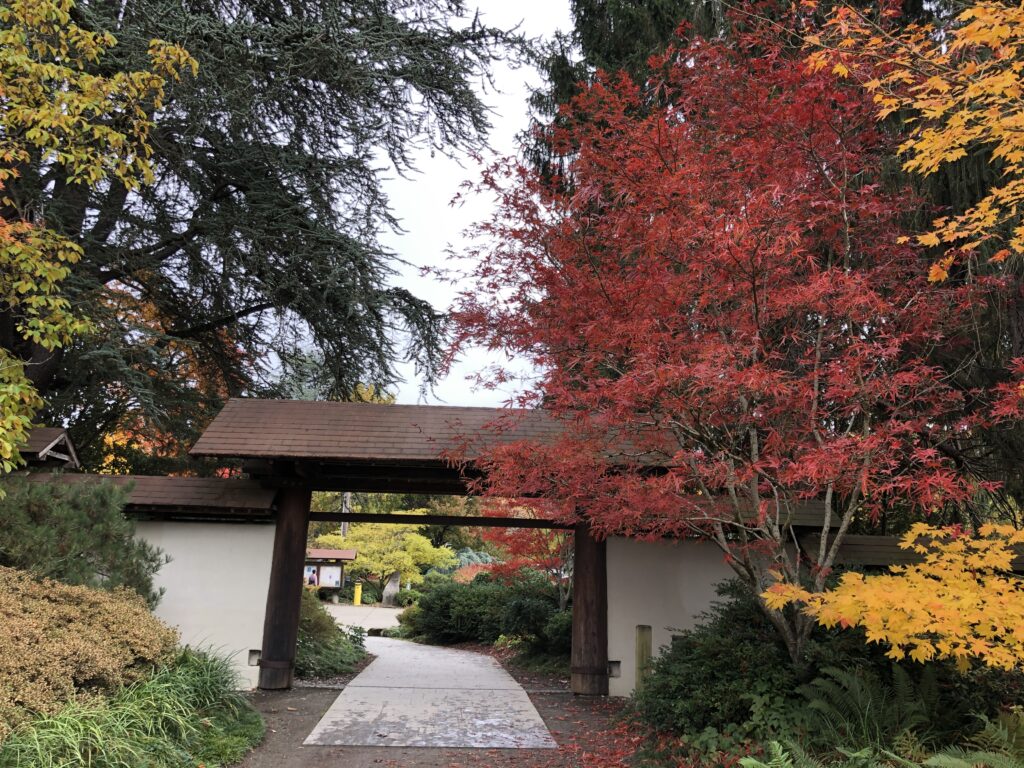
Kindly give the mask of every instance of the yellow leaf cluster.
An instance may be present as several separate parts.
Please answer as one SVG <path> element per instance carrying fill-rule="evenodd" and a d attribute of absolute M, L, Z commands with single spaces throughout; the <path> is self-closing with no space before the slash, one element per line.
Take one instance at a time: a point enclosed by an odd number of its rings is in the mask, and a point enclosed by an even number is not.
<path fill-rule="evenodd" d="M 863 626 L 869 641 L 889 644 L 888 656 L 895 659 L 909 658 L 920 662 L 941 658 L 954 660 L 964 669 L 973 659 L 995 668 L 1008 669 L 1024 667 L 1024 580 L 1011 571 L 1016 548 L 1024 546 L 1024 532 L 1007 525 L 984 525 L 974 536 L 917 523 L 903 539 L 900 546 L 921 555 L 921 562 L 904 566 L 891 566 L 888 574 L 870 575 L 846 572 L 833 590 L 814 594 L 791 584 L 776 584 L 762 596 L 770 608 L 779 609 L 792 602 L 802 603 L 802 609 L 824 626 Z"/>
<path fill-rule="evenodd" d="M 144 676 L 151 668 L 173 657 L 178 635 L 153 617 L 141 596 L 126 590 L 108 592 L 46 580 L 36 580 L 25 572 L 0 567 L 0 694 L 0 741 L 20 722 L 36 714 L 53 713 L 73 697 L 113 690 Z"/>
<path fill-rule="evenodd" d="M 60 293 L 60 285 L 81 255 L 78 245 L 45 226 L 37 211 L 20 210 L 18 201 L 3 193 L 3 184 L 19 177 L 19 169 L 32 165 L 60 167 L 68 182 L 93 186 L 110 179 L 132 188 L 152 178 L 150 138 L 153 110 L 161 107 L 166 80 L 196 69 L 196 62 L 183 48 L 154 39 L 150 47 L 152 70 L 97 75 L 89 71 L 116 42 L 111 34 L 86 30 L 72 21 L 73 0 L 11 0 L 0 5 L 0 205 L 16 214 L 0 221 L 0 305 L 12 318 L 21 337 L 52 351 L 89 327 Z M 33 416 L 42 404 L 21 363 L 9 350 L 0 347 L 0 473 L 8 472 L 21 460 L 17 447 L 25 441 Z"/>
<path fill-rule="evenodd" d="M 1002 180 L 977 205 L 960 215 L 938 220 L 920 242 L 925 245 L 951 244 L 967 251 L 1000 236 L 1009 223 L 1012 232 L 1006 239 L 1006 254 L 1024 254 L 1024 227 L 1015 226 L 1024 197 L 1024 11 L 1024 4 L 982 0 L 968 5 L 953 22 L 940 31 L 929 25 L 913 25 L 894 35 L 885 33 L 859 11 L 842 6 L 831 17 L 825 34 L 809 37 L 806 42 L 814 49 L 808 58 L 809 67 L 864 72 L 864 85 L 873 95 L 880 119 L 900 110 L 907 117 L 908 133 L 900 149 L 906 170 L 925 177 L 985 146 L 1002 170 Z"/>

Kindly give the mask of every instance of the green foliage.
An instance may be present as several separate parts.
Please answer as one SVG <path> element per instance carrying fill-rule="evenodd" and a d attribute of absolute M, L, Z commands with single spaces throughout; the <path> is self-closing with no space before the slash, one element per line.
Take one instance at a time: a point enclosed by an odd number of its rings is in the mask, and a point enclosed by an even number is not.
<path fill-rule="evenodd" d="M 122 512 L 129 489 L 109 483 L 34 482 L 21 477 L 8 477 L 0 485 L 0 491 L 6 491 L 6 498 L 0 499 L 0 565 L 29 571 L 38 576 L 57 580 L 69 584 L 108 589 L 127 587 L 141 594 L 152 608 L 158 601 L 161 593 L 154 588 L 153 577 L 167 559 L 159 550 L 134 536 L 134 525 Z"/>
<path fill-rule="evenodd" d="M 523 569 L 513 581 L 494 580 L 489 574 L 480 574 L 471 583 L 459 583 L 441 574 L 428 574 L 421 588 L 422 594 L 416 605 L 408 607 L 400 617 L 404 635 L 442 644 L 465 642 L 495 643 L 502 636 L 513 638 L 524 644 L 531 653 L 566 653 L 571 643 L 571 613 L 557 611 L 557 597 L 553 587 L 543 574 Z"/>
<path fill-rule="evenodd" d="M 693 630 L 681 631 L 654 661 L 644 687 L 634 696 L 634 707 L 640 719 L 658 731 L 680 734 L 697 746 L 713 751 L 750 737 L 766 737 L 776 729 L 783 730 L 792 725 L 790 717 L 799 679 L 775 630 L 745 588 L 735 580 L 719 585 L 718 591 L 724 600 L 714 604 Z M 762 715 L 782 716 L 785 722 L 767 724 L 755 721 L 755 707 Z"/>
<path fill-rule="evenodd" d="M 775 630 L 749 593 L 736 581 L 718 586 L 722 597 L 692 630 L 681 631 L 652 663 L 652 672 L 632 702 L 637 716 L 654 730 L 679 736 L 691 751 L 702 754 L 735 750 L 751 742 L 796 740 L 810 751 L 835 753 L 836 749 L 882 751 L 910 755 L 942 743 L 951 743 L 976 729 L 971 712 L 992 715 L 1003 704 L 1020 698 L 1022 675 L 979 669 L 961 675 L 950 662 L 895 667 L 878 646 L 866 644 L 862 631 L 816 631 L 809 644 L 804 668 L 795 669 Z"/>
<path fill-rule="evenodd" d="M 546 651 L 551 654 L 562 655 L 567 655 L 571 652 L 572 636 L 572 611 L 557 611 L 551 614 L 543 630 Z"/>
<path fill-rule="evenodd" d="M 0 768 L 87 768 L 177 768 L 205 763 L 210 768 L 236 762 L 263 737 L 263 722 L 237 691 L 237 680 L 230 660 L 185 650 L 175 660 L 107 699 L 98 696 L 73 701 L 54 715 L 39 717 L 16 728 L 0 746 Z"/>
<path fill-rule="evenodd" d="M 346 536 L 338 534 L 328 534 L 316 538 L 316 546 L 339 549 L 348 548 L 357 550 L 357 558 L 349 567 L 349 572 L 372 580 L 378 588 L 382 589 L 390 576 L 396 572 L 400 573 L 402 582 L 420 583 L 423 579 L 423 570 L 433 567 L 446 568 L 455 563 L 455 556 L 447 547 L 436 547 L 424 536 L 418 532 L 419 526 L 411 524 L 387 524 L 361 523 L 351 525 Z"/>
<path fill-rule="evenodd" d="M 550 600 L 543 597 L 527 595 L 512 597 L 506 604 L 502 627 L 503 633 L 521 638 L 534 648 L 543 648 L 546 644 L 545 630 L 549 622 L 557 611 L 557 605 Z"/>
<path fill-rule="evenodd" d="M 395 599 L 395 605 L 402 607 L 407 607 L 418 601 L 423 596 L 420 591 L 413 589 L 401 589 Z"/>
<path fill-rule="evenodd" d="M 463 642 L 493 643 L 501 635 L 506 604 L 509 598 L 509 590 L 503 585 L 479 579 L 469 584 L 450 582 L 436 587 L 425 593 L 418 603 L 417 622 L 411 627 L 415 635 L 422 635 L 430 642 L 445 644 Z"/>
<path fill-rule="evenodd" d="M 924 765 L 930 768 L 1021 768 L 1024 764 L 1024 710 L 1017 706 L 993 719 L 982 717 L 984 728 L 974 735 L 962 746 L 948 747 L 924 760 Z"/>
<path fill-rule="evenodd" d="M 948 706 L 950 702 L 941 702 L 935 668 L 925 666 L 917 682 L 904 667 L 893 665 L 889 679 L 885 680 L 874 670 L 825 668 L 821 675 L 799 689 L 807 701 L 808 741 L 818 747 L 843 746 L 870 747 L 874 749 L 891 749 L 901 737 L 911 733 L 921 743 L 935 743 L 941 732 L 941 720 L 954 720 L 959 726 L 967 719 L 966 714 L 940 710 L 940 705 Z"/>
<path fill-rule="evenodd" d="M 295 662 L 295 674 L 300 677 L 329 677 L 349 673 L 365 656 L 364 641 L 365 633 L 359 628 L 343 628 L 338 626 L 334 619 L 319 601 L 314 591 L 303 589 L 300 611 L 300 619 Z"/>
<path fill-rule="evenodd" d="M 982 717 L 985 727 L 959 746 L 947 747 L 938 752 L 894 750 L 873 746 L 855 748 L 835 748 L 825 753 L 810 753 L 796 743 L 790 741 L 784 746 L 776 740 L 766 744 L 766 754 L 759 757 L 743 757 L 738 762 L 745 768 L 1021 768 L 1024 764 L 1024 719 L 1021 709 L 1017 707 L 1001 714 L 997 721 Z"/>

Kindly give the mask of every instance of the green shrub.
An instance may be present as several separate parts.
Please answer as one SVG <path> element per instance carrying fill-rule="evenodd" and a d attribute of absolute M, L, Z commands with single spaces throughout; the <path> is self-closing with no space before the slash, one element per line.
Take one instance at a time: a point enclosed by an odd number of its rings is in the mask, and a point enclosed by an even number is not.
<path fill-rule="evenodd" d="M 11 727 L 35 714 L 52 714 L 80 694 L 109 693 L 150 673 L 154 667 L 173 657 L 178 636 L 150 613 L 140 595 L 124 589 L 108 592 L 36 578 L 24 572 L 0 567 L 0 740 Z"/>
<path fill-rule="evenodd" d="M 544 628 L 543 633 L 546 645 L 544 650 L 553 655 L 567 655 L 571 652 L 572 636 L 572 611 L 555 611 L 550 617 Z"/>
<path fill-rule="evenodd" d="M 344 629 L 338 626 L 334 619 L 320 602 L 313 591 L 304 589 L 302 594 L 299 629 L 296 651 L 295 672 L 299 677 L 327 677 L 345 674 L 353 670 L 356 664 L 365 657 L 364 640 L 365 633 L 359 628 Z"/>
<path fill-rule="evenodd" d="M 523 596 L 514 596 L 507 602 L 504 613 L 502 629 L 503 634 L 517 636 L 524 639 L 532 648 L 541 649 L 546 645 L 544 631 L 548 622 L 556 611 L 557 607 L 554 603 L 541 597 Z"/>
<path fill-rule="evenodd" d="M 20 724 L 0 746 L 0 768 L 31 766 L 38 768 L 125 768 L 175 768 L 186 765 L 221 765 L 237 761 L 263 736 L 263 722 L 237 691 L 237 679 L 229 660 L 184 650 L 176 659 L 110 697 L 89 697 L 71 702 L 56 713 Z"/>
<path fill-rule="evenodd" d="M 400 607 L 407 607 L 418 601 L 423 596 L 420 591 L 413 589 L 402 589 L 397 593 L 395 600 L 395 604 Z"/>
<path fill-rule="evenodd" d="M 776 632 L 745 587 L 737 582 L 726 582 L 717 589 L 724 599 L 714 604 L 693 630 L 682 631 L 654 662 L 643 687 L 634 695 L 633 706 L 640 719 L 657 731 L 678 736 L 687 748 L 701 755 L 744 748 L 745 744 L 776 739 L 841 759 L 840 747 L 848 752 L 890 750 L 955 742 L 977 729 L 972 712 L 992 716 L 1001 705 L 1014 701 L 1021 689 L 1021 674 L 976 670 L 962 676 L 949 662 L 894 667 L 881 644 L 867 644 L 862 630 L 816 630 L 808 645 L 804 667 L 796 670 Z"/>
<path fill-rule="evenodd" d="M 430 642 L 445 644 L 461 642 L 474 642 L 493 643 L 501 634 L 508 593 L 506 588 L 499 584 L 480 579 L 468 584 L 461 584 L 450 581 L 438 583 L 423 594 L 418 603 L 418 610 L 406 618 L 413 636 L 422 636 Z"/>
<path fill-rule="evenodd" d="M 0 565 L 28 571 L 36 575 L 70 584 L 106 589 L 127 587 L 142 595 L 152 608 L 158 601 L 161 593 L 153 586 L 153 576 L 167 560 L 161 551 L 136 538 L 134 525 L 122 512 L 129 489 L 106 482 L 90 482 L 30 481 L 23 477 L 6 477 L 1 483 L 6 495 L 0 502 Z"/>
<path fill-rule="evenodd" d="M 513 581 L 496 580 L 488 573 L 481 573 L 468 584 L 458 583 L 445 576 L 429 574 L 420 588 L 421 594 L 415 611 L 407 611 L 403 623 L 407 635 L 422 637 L 428 641 L 443 644 L 466 642 L 494 643 L 501 634 L 524 637 L 535 649 L 545 646 L 545 629 L 558 604 L 554 588 L 543 574 L 524 569 Z"/>
<path fill-rule="evenodd" d="M 799 681 L 777 632 L 760 610 L 746 588 L 737 582 L 727 582 L 718 588 L 719 595 L 726 599 L 714 604 L 694 630 L 681 631 L 654 661 L 643 688 L 635 695 L 633 704 L 641 720 L 658 731 L 685 736 L 692 740 L 701 735 L 723 734 L 739 740 L 753 734 L 757 727 L 750 722 L 762 701 L 753 696 L 773 697 L 776 709 L 788 710 L 787 700 L 795 700 Z"/>
<path fill-rule="evenodd" d="M 382 599 L 381 592 L 376 586 L 368 582 L 364 581 L 362 582 L 361 599 L 361 604 L 366 605 L 379 603 Z"/>

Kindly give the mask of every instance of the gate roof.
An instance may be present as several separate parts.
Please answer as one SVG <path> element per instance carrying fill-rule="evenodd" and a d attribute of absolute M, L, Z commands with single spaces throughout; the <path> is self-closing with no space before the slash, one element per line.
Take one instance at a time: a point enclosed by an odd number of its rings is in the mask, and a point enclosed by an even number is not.
<path fill-rule="evenodd" d="M 242 399 L 230 399 L 190 451 L 191 455 L 211 457 L 369 462 L 383 464 L 450 465 L 452 453 L 465 460 L 476 458 L 482 449 L 520 440 L 549 440 L 558 434 L 559 426 L 552 418 L 540 411 L 424 405 L 405 405 L 344 402 Z"/>

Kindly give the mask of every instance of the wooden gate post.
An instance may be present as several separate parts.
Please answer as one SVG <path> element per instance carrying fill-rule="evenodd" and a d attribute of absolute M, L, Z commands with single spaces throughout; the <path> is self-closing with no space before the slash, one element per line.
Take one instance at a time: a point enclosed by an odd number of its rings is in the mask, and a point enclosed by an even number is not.
<path fill-rule="evenodd" d="M 607 612 L 607 580 L 606 541 L 597 541 L 591 534 L 587 524 L 582 523 L 575 526 L 574 545 L 572 635 L 571 662 L 571 689 L 574 694 L 587 695 L 608 695 Z"/>
<path fill-rule="evenodd" d="M 297 639 L 311 495 L 307 488 L 281 488 L 276 496 L 277 516 L 273 554 L 265 617 L 258 686 L 265 690 L 280 690 L 291 688 Z"/>

